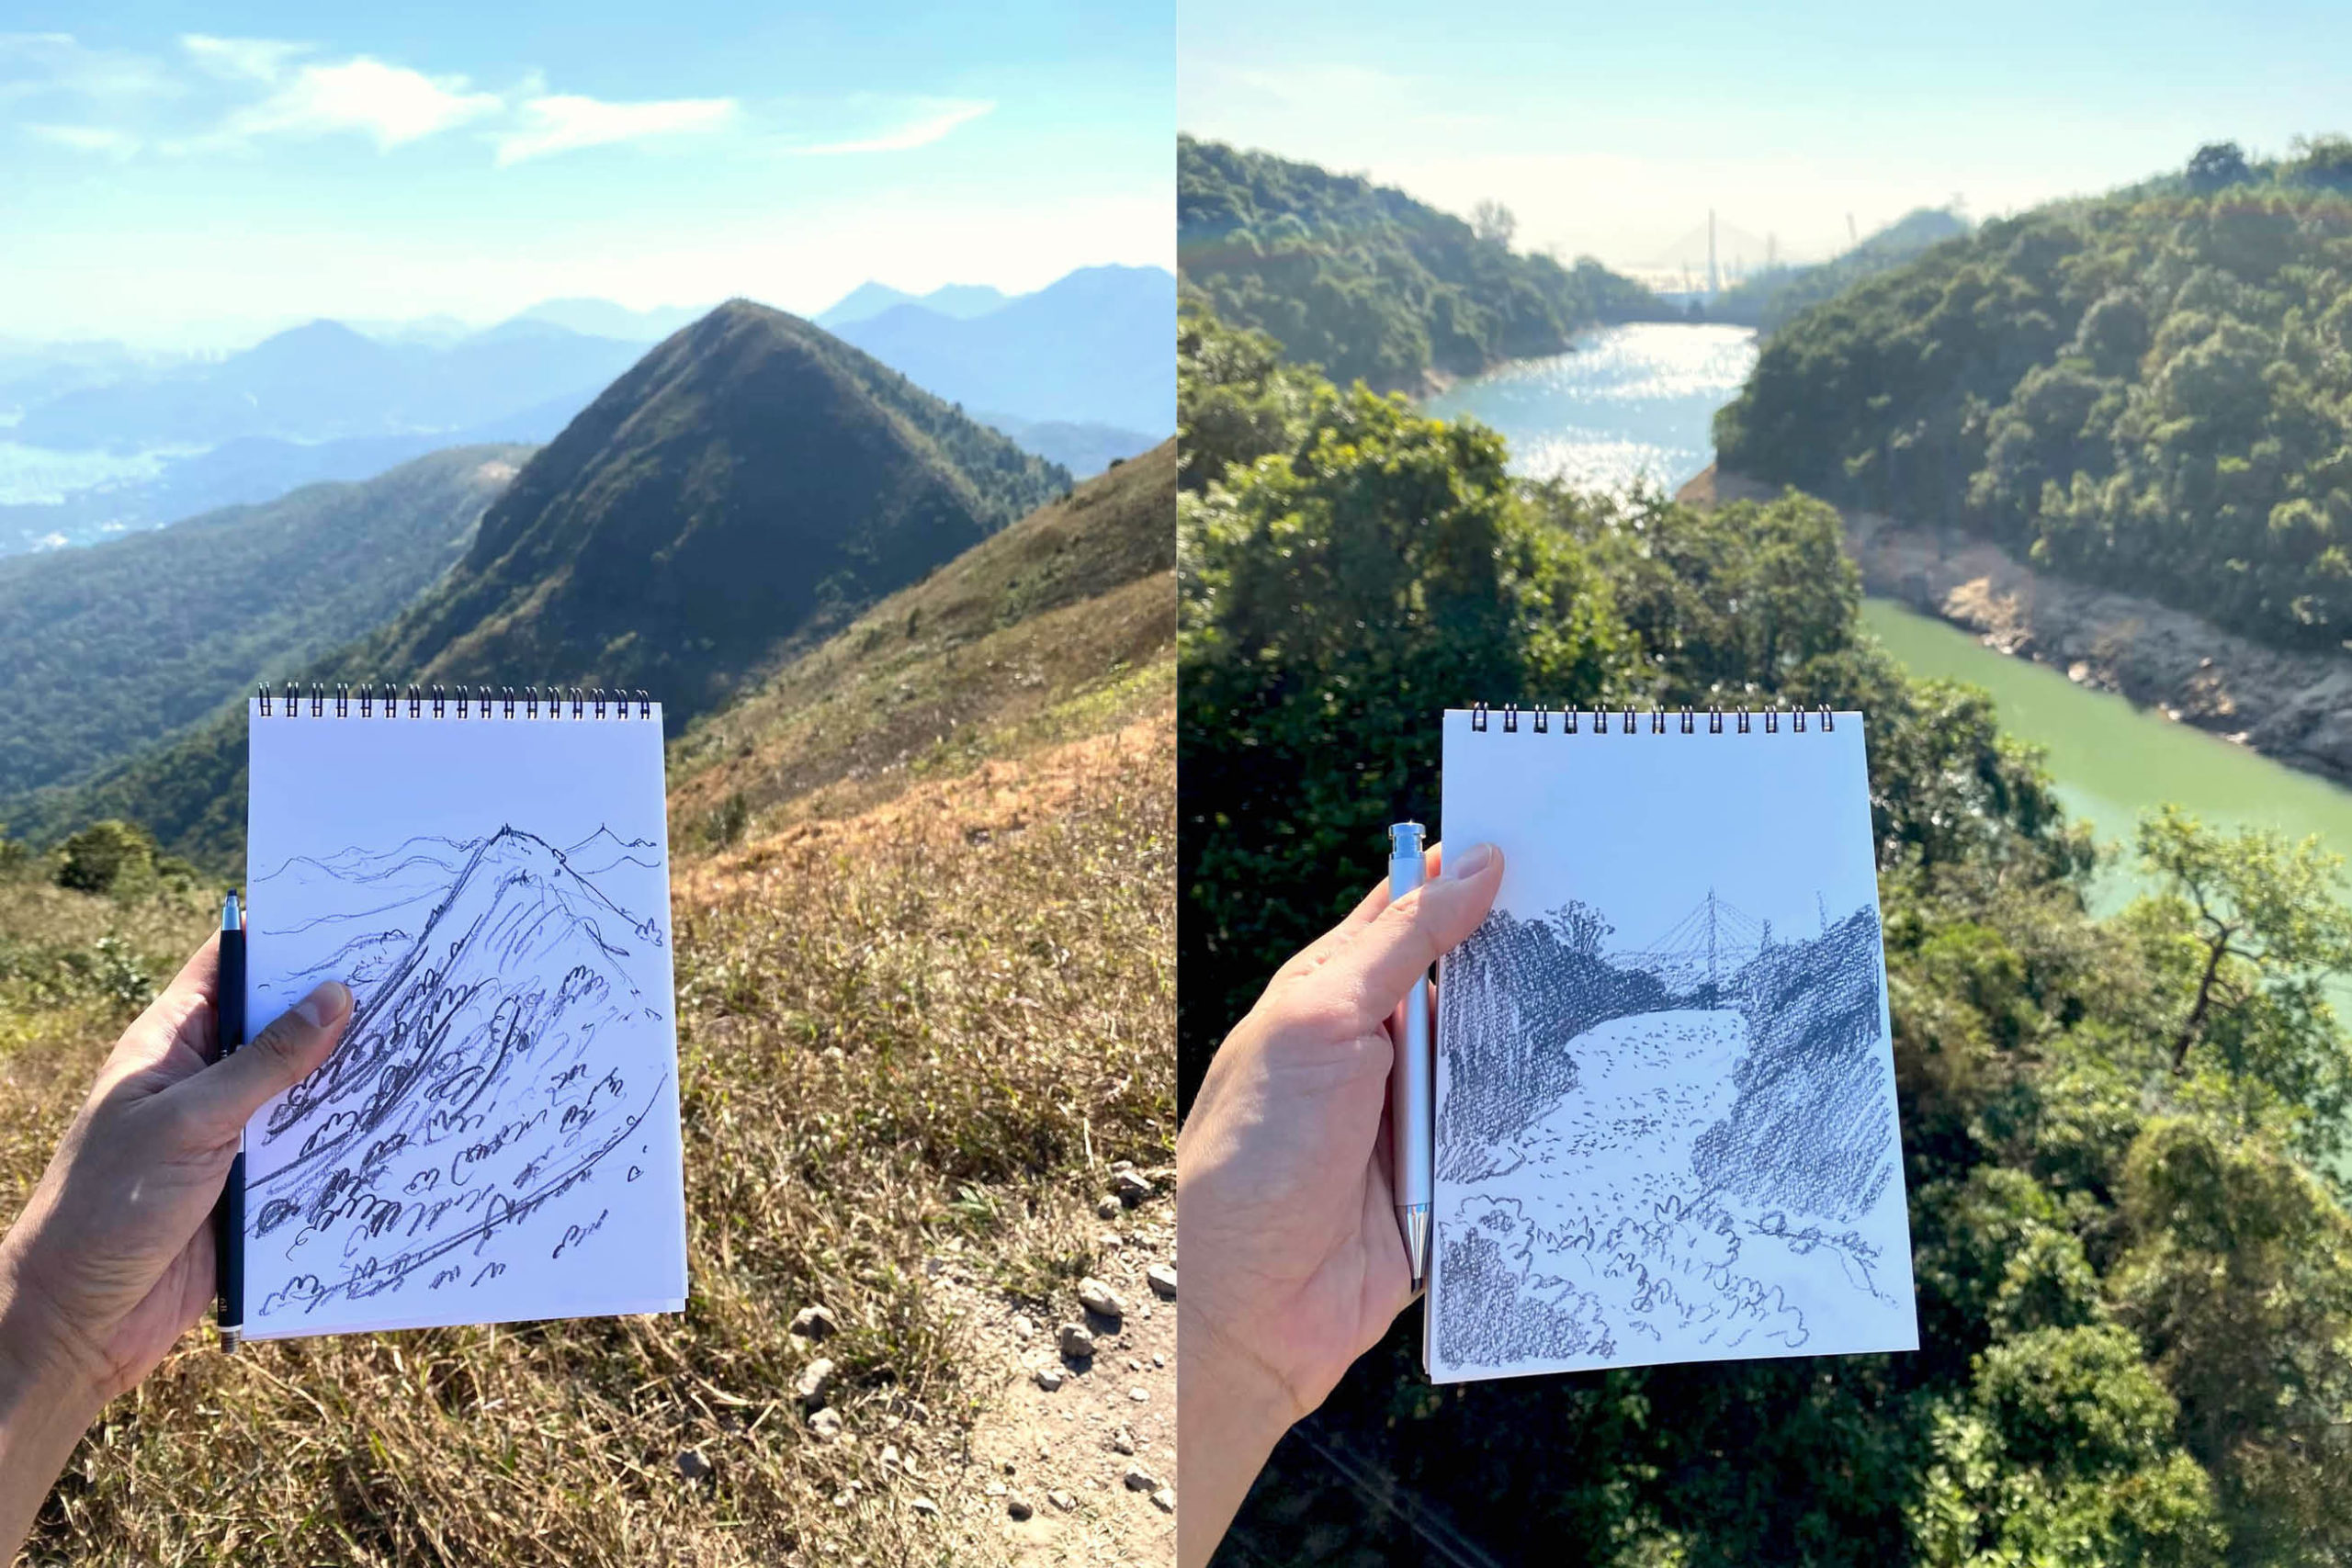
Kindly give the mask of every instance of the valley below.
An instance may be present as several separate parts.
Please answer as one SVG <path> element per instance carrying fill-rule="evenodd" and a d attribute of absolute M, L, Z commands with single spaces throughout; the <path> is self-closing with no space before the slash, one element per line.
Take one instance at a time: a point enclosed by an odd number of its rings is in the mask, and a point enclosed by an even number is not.
<path fill-rule="evenodd" d="M 1996 545 L 1872 513 L 1841 510 L 1844 548 L 1861 572 L 1866 620 L 1910 674 L 1959 679 L 1991 691 L 2007 731 L 2042 749 L 2062 802 L 2104 842 L 2129 841 L 2141 814 L 2170 800 L 2216 824 L 2270 827 L 2297 838 L 2316 833 L 2336 853 L 2352 850 L 2352 657 L 2273 649 L 2151 599 L 2058 577 L 2018 561 Z M 1617 493 L 1659 489 L 1692 505 L 1771 498 L 1776 488 L 1713 465 L 1713 414 L 1736 395 L 1754 363 L 1757 338 L 1744 327 L 1645 322 L 1581 333 L 1569 354 L 1505 366 L 1429 399 L 1426 412 L 1487 423 L 1509 439 L 1513 471 Z M 2101 874 L 2098 898 L 2120 902 L 2138 883 L 2121 860 Z"/>

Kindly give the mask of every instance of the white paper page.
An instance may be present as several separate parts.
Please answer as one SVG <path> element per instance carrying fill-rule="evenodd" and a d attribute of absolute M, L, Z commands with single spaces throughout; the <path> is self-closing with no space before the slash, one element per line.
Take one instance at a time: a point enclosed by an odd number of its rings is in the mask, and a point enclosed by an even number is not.
<path fill-rule="evenodd" d="M 1495 914 L 1441 965 L 1431 1262 L 1424 1354 L 1436 1382 L 1657 1363 L 1917 1348 L 1917 1327 L 1860 716 L 1737 733 L 1736 717 L 1636 730 L 1565 733 L 1557 713 L 1539 735 L 1526 714 L 1510 734 L 1496 713 L 1479 733 L 1459 710 L 1443 718 L 1442 831 L 1448 851 L 1492 841 L 1506 858 Z"/>
<path fill-rule="evenodd" d="M 357 1006 L 344 1040 L 321 1071 L 259 1112 L 247 1128 L 245 1336 L 250 1338 L 680 1309 L 686 1292 L 662 720 L 652 717 L 470 717 L 313 716 L 250 706 L 247 1027 L 254 1033 L 325 978 L 350 984 Z"/>

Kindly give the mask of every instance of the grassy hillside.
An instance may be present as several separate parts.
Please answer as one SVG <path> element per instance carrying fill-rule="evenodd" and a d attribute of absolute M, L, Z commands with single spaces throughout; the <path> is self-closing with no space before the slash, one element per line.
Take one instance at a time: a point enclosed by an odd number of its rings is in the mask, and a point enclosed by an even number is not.
<path fill-rule="evenodd" d="M 447 576 L 391 624 L 300 671 L 301 681 L 641 687 L 659 694 L 676 722 L 714 708 L 797 645 L 808 646 L 888 592 L 919 578 L 1067 487 L 1069 477 L 804 321 L 742 302 L 724 306 L 653 350 L 531 461 L 483 518 L 471 548 Z M 138 820 L 187 859 L 226 874 L 243 859 L 244 731 L 241 710 L 167 744 L 113 762 L 76 787 L 0 803 L 22 835 L 39 843 L 105 816 Z"/>
<path fill-rule="evenodd" d="M 1545 255 L 1512 253 L 1506 236 L 1478 233 L 1470 224 L 1392 188 L 1262 152 L 1180 136 L 1178 149 L 1180 278 L 1232 324 L 1268 332 L 1295 363 L 1319 365 L 1341 385 L 1361 378 L 1378 389 L 1419 390 L 1428 370 L 1468 375 L 1504 359 L 1560 352 L 1575 332 L 1601 321 L 1661 319 L 1670 312 L 1651 292 L 1586 257 L 1566 267 Z"/>
<path fill-rule="evenodd" d="M 263 679 L 281 678 L 391 619 L 461 556 L 483 512 L 529 456 L 525 446 L 472 446 L 434 453 L 361 483 L 312 485 L 269 504 L 225 509 L 157 531 L 73 551 L 0 560 L 0 799 L 70 777 L 203 719 Z"/>
<path fill-rule="evenodd" d="M 1710 305 L 1706 314 L 1711 321 L 1754 326 L 1768 333 L 1806 310 L 1832 297 L 1859 280 L 1893 268 L 1939 243 L 1968 233 L 1967 221 L 1949 210 L 1919 209 L 1869 236 L 1845 254 L 1817 265 L 1772 268 L 1729 289 Z"/>
<path fill-rule="evenodd" d="M 899 775 L 954 772 L 1008 745 L 1063 740 L 1135 715 L 1166 687 L 1174 626 L 1174 441 L 1091 480 L 873 609 L 824 647 L 790 665 L 750 697 L 693 728 L 675 748 L 673 787 L 683 826 L 707 833 L 741 831 L 728 824 L 835 785 L 831 799 L 860 799 L 896 788 Z"/>
<path fill-rule="evenodd" d="M 1916 521 L 1958 527 L 2086 581 L 2149 594 L 2255 637 L 2291 646 L 2334 648 L 2352 634 L 2352 202 L 2342 190 L 2352 145 L 2326 142 L 2282 164 L 2215 172 L 2205 153 L 2188 175 L 2096 199 L 2064 202 L 1998 221 L 1843 292 L 1773 334 L 1741 395 L 1716 420 L 1718 457 L 1726 468 Z"/>
<path fill-rule="evenodd" d="M 1163 449 L 1004 532 L 844 631 L 673 745 L 674 897 L 693 1300 L 685 1315 L 259 1345 L 230 1361 L 190 1340 L 145 1387 L 113 1405 L 40 1517 L 32 1561 L 212 1562 L 251 1553 L 303 1562 L 551 1564 L 1164 1561 L 1173 1550 L 1167 1515 L 1126 1488 L 1093 1404 L 1054 1404 L 1023 1427 L 1023 1403 L 1101 1395 L 1146 1442 L 1136 1462 L 1171 1467 L 1172 1372 L 1125 1371 L 1125 1339 L 1055 1395 L 1018 1385 L 1019 1313 L 1048 1325 L 1070 1314 L 1073 1281 L 1092 1272 L 1148 1308 L 1142 1269 L 1173 1237 L 1168 1188 L 1109 1222 L 1093 1213 L 1114 1160 L 1163 1168 L 1172 1154 L 1173 758 L 1168 556 L 1173 458 Z M 114 1029 L 205 929 L 204 899 L 120 906 L 26 881 L 0 894 L 0 1207 L 19 1202 Z M 815 731 L 816 765 L 792 744 L 806 702 L 863 712 L 876 692 L 929 693 L 953 672 L 955 705 L 982 739 L 900 766 L 889 728 Z M 818 1349 L 786 1329 L 799 1308 L 821 1303 L 837 1317 L 842 1442 L 808 1427 L 791 1386 Z M 1138 592 L 1164 607 L 1122 609 L 1132 679 L 1115 674 L 1095 611 Z M 718 790 L 763 803 L 718 840 L 686 829 Z M 1017 1525 L 986 1486 L 1010 1483 L 1035 1510 Z"/>

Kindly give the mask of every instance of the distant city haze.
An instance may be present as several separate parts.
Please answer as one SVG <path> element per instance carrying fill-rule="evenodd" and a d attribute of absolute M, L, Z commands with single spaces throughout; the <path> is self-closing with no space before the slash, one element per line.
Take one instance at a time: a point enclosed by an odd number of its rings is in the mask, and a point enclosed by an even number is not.
<path fill-rule="evenodd" d="M 2177 169 L 2202 141 L 2234 139 L 2253 152 L 2283 153 L 2292 138 L 2352 129 L 2340 89 L 2352 13 L 2303 3 L 2231 6 L 2159 0 L 2119 13 L 2007 1 L 1964 8 L 1905 7 L 1834 0 L 1759 8 L 1706 0 L 1670 8 L 1506 6 L 1437 12 L 1391 0 L 1332 6 L 1317 0 L 1187 0 L 1179 14 L 1178 118 L 1182 130 L 1374 177 L 1459 215 L 1496 198 L 1517 215 L 1516 246 L 1589 254 L 1640 276 L 1704 265 L 1707 210 L 1718 212 L 1721 263 L 1754 270 L 1770 243 L 1782 261 L 1820 261 L 1880 226 L 1958 196 L 1977 220 Z"/>

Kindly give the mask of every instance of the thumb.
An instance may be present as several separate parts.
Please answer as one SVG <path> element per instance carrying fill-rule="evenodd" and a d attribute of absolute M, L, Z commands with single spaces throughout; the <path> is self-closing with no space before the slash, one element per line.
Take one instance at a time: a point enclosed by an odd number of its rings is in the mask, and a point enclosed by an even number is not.
<path fill-rule="evenodd" d="M 192 1145 L 210 1148 L 234 1141 L 255 1111 L 271 1098 L 300 1081 L 322 1063 L 341 1037 L 353 1011 L 353 995 L 341 982 L 328 981 L 320 985 L 249 1042 L 165 1091 Z"/>
<path fill-rule="evenodd" d="M 1351 982 L 1360 1028 L 1369 1032 L 1392 1015 L 1416 980 L 1479 926 L 1493 905 L 1504 870 L 1501 852 L 1491 844 L 1477 844 L 1442 858 L 1439 877 L 1388 906 L 1329 962 L 1332 979 Z"/>

